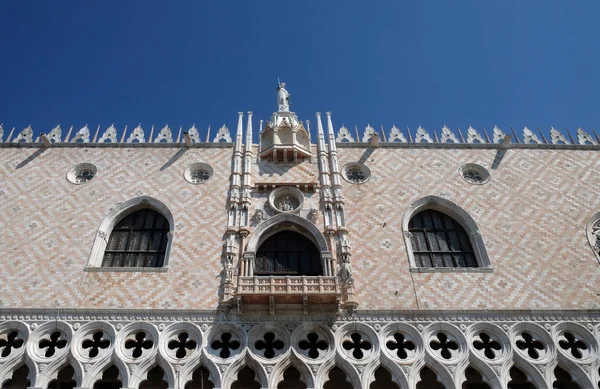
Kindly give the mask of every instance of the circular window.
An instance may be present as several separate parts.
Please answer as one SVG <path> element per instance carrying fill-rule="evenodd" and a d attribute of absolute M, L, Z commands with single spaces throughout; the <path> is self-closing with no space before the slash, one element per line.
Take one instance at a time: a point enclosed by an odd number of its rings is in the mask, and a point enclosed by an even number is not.
<path fill-rule="evenodd" d="M 67 173 L 66 177 L 68 181 L 76 185 L 84 184 L 88 182 L 94 178 L 97 172 L 96 166 L 90 163 L 82 163 L 71 168 Z"/>
<path fill-rule="evenodd" d="M 344 179 L 353 184 L 360 184 L 364 183 L 368 181 L 370 177 L 370 171 L 368 167 L 362 164 L 356 163 L 352 163 L 344 166 L 342 171 Z"/>
<path fill-rule="evenodd" d="M 184 173 L 184 178 L 189 182 L 196 185 L 201 184 L 207 182 L 211 178 L 213 174 L 213 170 L 211 166 L 207 164 L 203 163 L 195 163 L 189 166 L 188 166 Z"/>
<path fill-rule="evenodd" d="M 479 165 L 475 164 L 466 164 L 460 167 L 459 172 L 460 176 L 466 181 L 471 184 L 478 185 L 484 184 L 489 181 L 490 176 L 488 171 L 483 167 Z"/>

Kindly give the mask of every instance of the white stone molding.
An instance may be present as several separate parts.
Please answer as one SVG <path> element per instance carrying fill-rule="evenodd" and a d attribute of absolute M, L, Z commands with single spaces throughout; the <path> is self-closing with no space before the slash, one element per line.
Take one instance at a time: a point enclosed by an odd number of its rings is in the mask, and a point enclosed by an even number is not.
<path fill-rule="evenodd" d="M 528 127 L 524 127 L 523 132 L 523 143 L 526 144 L 532 143 L 532 142 L 536 144 L 543 144 L 542 140 L 530 129 Z"/>
<path fill-rule="evenodd" d="M 495 143 L 501 143 L 504 138 L 505 138 L 506 134 L 505 132 L 496 126 L 494 126 L 493 131 L 493 138 L 492 142 Z"/>
<path fill-rule="evenodd" d="M 579 324 L 570 322 L 561 322 L 552 327 L 551 335 L 554 341 L 557 345 L 558 354 L 566 359 L 578 364 L 589 364 L 599 359 L 598 343 L 591 332 L 587 329 Z M 582 342 L 586 348 L 578 348 L 580 355 L 575 356 L 572 349 L 566 349 L 562 346 L 568 346 L 574 342 Z M 575 339 L 571 338 L 572 335 Z"/>
<path fill-rule="evenodd" d="M 342 125 L 338 132 L 338 135 L 335 141 L 340 143 L 344 141 L 344 140 L 348 142 L 353 142 L 355 141 L 350 132 L 349 129 Z"/>
<path fill-rule="evenodd" d="M 123 384 L 122 388 L 129 388 L 130 373 L 128 368 L 124 361 L 117 357 L 113 352 L 110 356 L 101 359 L 96 363 L 91 365 L 85 373 L 80 386 L 83 388 L 92 388 L 96 382 L 102 378 L 104 371 L 113 365 L 119 370 L 119 378 Z"/>
<path fill-rule="evenodd" d="M 416 131 L 414 143 L 419 143 L 425 141 L 429 143 L 433 143 L 433 140 L 430 135 L 423 127 L 419 126 Z"/>
<path fill-rule="evenodd" d="M 200 143 L 201 141 L 198 129 L 194 126 L 196 125 L 194 124 L 187 131 L 189 136 L 193 143 Z"/>
<path fill-rule="evenodd" d="M 88 261 L 86 267 L 91 268 L 97 268 L 101 267 L 104 254 L 110 235 L 115 225 L 126 216 L 132 213 L 145 208 L 150 208 L 164 216 L 167 220 L 169 224 L 168 240 L 163 264 L 162 268 L 167 268 L 168 264 L 175 226 L 174 218 L 168 207 L 160 201 L 152 197 L 146 196 L 141 196 L 126 201 L 117 205 L 108 212 L 97 231 Z M 116 271 L 130 268 L 108 268 Z M 144 268 L 134 268 L 138 270 Z"/>
<path fill-rule="evenodd" d="M 302 323 L 293 330 L 291 337 L 291 347 L 298 357 L 306 363 L 309 364 L 321 363 L 326 360 L 332 358 L 336 351 L 336 345 L 334 336 L 330 329 L 323 324 L 313 323 Z M 323 342 L 327 343 L 327 347 L 324 349 L 317 348 L 318 355 L 310 355 L 310 349 L 301 347 L 299 343 L 304 342 L 311 344 L 307 336 L 312 333 L 317 335 L 316 343 Z"/>
<path fill-rule="evenodd" d="M 16 143 L 22 142 L 29 143 L 33 142 L 33 131 L 31 127 L 32 126 L 28 126 L 22 130 L 14 139 L 14 140 L 11 142 Z"/>
<path fill-rule="evenodd" d="M 407 142 L 406 138 L 399 128 L 394 125 L 393 126 L 391 130 L 388 138 L 388 142 L 393 142 L 391 143 L 398 141 L 403 143 Z"/>
<path fill-rule="evenodd" d="M 158 349 L 159 353 L 169 364 L 180 365 L 187 363 L 192 359 L 198 357 L 204 345 L 202 333 L 199 327 L 192 323 L 184 322 L 182 323 L 174 323 L 166 327 L 160 334 L 160 340 L 158 343 Z M 185 351 L 185 355 L 180 357 L 177 354 L 178 349 L 170 348 L 170 342 L 182 342 L 179 336 L 185 332 L 187 335 L 186 342 L 192 341 L 195 343 L 195 347 L 191 348 L 181 347 Z"/>
<path fill-rule="evenodd" d="M 192 380 L 194 372 L 203 366 L 209 372 L 209 380 L 213 383 L 215 388 L 221 388 L 222 376 L 218 366 L 212 360 L 208 359 L 205 352 L 201 352 L 194 358 L 193 358 L 181 367 L 178 374 L 179 379 L 177 388 L 184 388 L 187 383 Z"/>
<path fill-rule="evenodd" d="M 380 349 L 378 336 L 372 327 L 364 323 L 349 323 L 339 327 L 335 334 L 335 340 L 338 353 L 354 365 L 365 365 L 371 362 L 379 356 Z M 370 348 L 362 348 L 361 345 L 367 342 L 370 344 Z M 354 347 L 349 349 L 350 345 L 354 345 Z"/>
<path fill-rule="evenodd" d="M 48 135 L 47 135 L 49 140 L 52 142 L 61 142 L 62 140 L 62 131 L 60 127 L 60 125 L 58 125 L 52 129 Z"/>
<path fill-rule="evenodd" d="M 4 131 L 2 124 L 0 124 L 0 143 L 1 143 L 3 139 Z"/>
<path fill-rule="evenodd" d="M 470 125 L 467 130 L 467 143 L 473 144 L 476 141 L 480 143 L 486 143 L 486 142 L 479 132 L 474 128 Z"/>
<path fill-rule="evenodd" d="M 480 231 L 472 217 L 462 208 L 458 205 L 448 200 L 432 195 L 420 199 L 411 204 L 404 214 L 402 222 L 402 228 L 411 271 L 427 272 L 434 271 L 454 271 L 458 272 L 479 271 L 490 271 L 492 268 Z M 443 213 L 451 217 L 460 224 L 468 235 L 472 247 L 474 252 L 478 267 L 474 268 L 426 268 L 417 266 L 414 256 L 412 244 L 411 235 L 408 228 L 411 218 L 418 213 L 427 209 L 432 209 Z"/>
<path fill-rule="evenodd" d="M 219 128 L 219 129 L 213 140 L 213 143 L 217 143 L 223 141 L 230 143 L 232 142 L 232 139 L 228 128 L 224 125 Z"/>
<path fill-rule="evenodd" d="M 466 338 L 460 329 L 452 324 L 444 322 L 436 322 L 430 324 L 423 329 L 423 340 L 424 346 L 428 353 L 439 362 L 445 365 L 450 364 L 457 364 L 468 356 L 468 346 Z M 444 349 L 443 347 L 452 342 L 458 349 Z M 438 344 L 442 348 L 436 349 L 433 347 Z"/>
<path fill-rule="evenodd" d="M 87 123 L 85 126 L 78 130 L 70 142 L 72 143 L 76 143 L 81 140 L 81 143 L 89 143 L 90 141 L 90 131 L 87 125 Z M 66 142 L 69 139 L 65 139 Z"/>
<path fill-rule="evenodd" d="M 446 142 L 451 141 L 454 143 L 460 143 L 453 131 L 451 129 L 444 125 L 441 130 L 441 140 L 440 138 L 441 143 L 448 143 Z"/>
<path fill-rule="evenodd" d="M 373 136 L 377 134 L 373 127 L 369 124 L 368 124 L 364 131 L 362 139 L 362 142 L 369 142 Z"/>
<path fill-rule="evenodd" d="M 257 361 L 250 353 L 243 353 L 243 358 L 239 358 L 229 365 L 228 365 L 223 373 L 223 379 L 222 388 L 230 388 L 233 382 L 235 382 L 238 378 L 239 371 L 246 367 L 246 366 L 253 370 L 255 374 L 254 380 L 259 383 L 261 388 L 268 388 L 268 381 L 269 381 L 267 372 L 264 366 Z"/>
<path fill-rule="evenodd" d="M 35 367 L 33 363 L 29 358 L 25 358 L 27 344 L 29 343 L 30 335 L 30 331 L 28 326 L 24 322 L 16 320 L 8 320 L 0 323 L 0 337 L 6 340 L 8 334 L 14 331 L 17 332 L 17 339 L 22 339 L 23 341 L 22 345 L 17 348 L 12 347 L 10 354 L 5 357 L 0 355 L 0 385 L 4 384 L 5 381 L 11 378 L 12 372 L 24 364 L 28 364 L 30 377 L 35 375 Z"/>
<path fill-rule="evenodd" d="M 564 135 L 553 127 L 551 127 L 550 132 L 551 143 L 554 144 L 560 144 L 562 141 L 562 144 L 570 144 L 570 142 L 566 139 Z"/>
<path fill-rule="evenodd" d="M 167 124 L 161 129 L 159 133 L 156 137 L 154 141 L 154 143 L 160 143 L 164 141 L 166 141 L 163 143 L 173 143 L 172 131 Z"/>
<path fill-rule="evenodd" d="M 71 352 L 75 359 L 79 361 L 83 364 L 92 364 L 112 354 L 115 344 L 117 332 L 111 324 L 103 321 L 93 321 L 82 325 L 75 333 L 71 345 Z M 104 347 L 98 347 L 99 342 L 95 342 L 94 346 L 97 351 L 97 356 L 90 356 L 90 351 L 93 347 L 83 347 L 85 341 L 88 340 L 95 341 L 94 335 L 98 332 L 102 332 L 102 339 L 109 342 L 108 346 Z"/>
<path fill-rule="evenodd" d="M 591 217 L 588 221 L 586 225 L 586 233 L 589 245 L 594 253 L 598 262 L 600 262 L 600 211 Z"/>
<path fill-rule="evenodd" d="M 276 364 L 282 360 L 289 356 L 291 348 L 290 345 L 291 343 L 289 331 L 282 327 L 271 323 L 259 323 L 248 332 L 248 349 L 261 364 Z M 279 349 L 273 347 L 274 355 L 269 358 L 266 354 L 266 348 L 256 347 L 261 342 L 266 343 L 265 334 L 274 334 L 274 342 L 279 341 L 283 343 L 283 346 Z"/>
<path fill-rule="evenodd" d="M 557 351 L 552 338 L 544 328 L 537 324 L 531 323 L 517 323 L 510 327 L 508 334 L 511 341 L 511 345 L 514 351 L 513 355 L 521 357 L 525 361 L 532 364 L 546 364 L 555 359 Z M 531 355 L 530 350 L 532 348 L 526 348 L 524 349 L 518 346 L 518 344 L 527 344 L 529 335 L 535 341 L 541 342 L 543 348 L 535 348 L 534 350 L 537 355 L 537 357 Z"/>
<path fill-rule="evenodd" d="M 580 145 L 587 145 L 585 144 L 597 145 L 597 142 L 584 130 L 580 127 L 578 127 L 577 131 L 577 135 L 578 141 Z"/>
<path fill-rule="evenodd" d="M 479 323 L 475 323 L 469 326 L 466 331 L 466 336 L 468 345 L 471 355 L 477 356 L 477 359 L 483 361 L 487 364 L 493 364 L 500 365 L 509 360 L 512 355 L 513 349 L 512 345 L 508 336 L 504 330 L 493 323 L 481 322 Z M 489 347 L 494 355 L 491 359 L 490 355 L 486 355 L 486 349 L 481 349 L 481 346 L 489 345 L 492 342 L 496 342 L 500 344 L 501 349 L 499 350 Z M 485 342 L 482 334 L 489 337 L 489 341 Z M 479 348 L 475 347 L 475 343 L 481 345 Z"/>
<path fill-rule="evenodd" d="M 133 143 L 136 141 L 140 143 L 145 143 L 145 136 L 144 131 L 140 124 L 138 124 L 138 126 L 132 131 L 127 139 L 126 143 Z"/>
<path fill-rule="evenodd" d="M 111 143 L 116 143 L 117 141 L 117 130 L 114 125 L 115 124 L 111 124 L 105 131 L 98 141 L 99 143 L 103 143 L 107 141 L 107 140 Z"/>

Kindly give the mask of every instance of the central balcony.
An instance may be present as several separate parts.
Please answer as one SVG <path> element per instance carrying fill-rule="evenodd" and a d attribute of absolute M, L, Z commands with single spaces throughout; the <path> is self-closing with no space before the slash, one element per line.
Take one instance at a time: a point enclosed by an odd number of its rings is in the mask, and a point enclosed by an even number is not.
<path fill-rule="evenodd" d="M 289 308 L 293 309 L 295 304 L 302 304 L 302 309 L 306 314 L 310 306 L 319 306 L 322 310 L 327 306 L 333 307 L 338 305 L 341 297 L 341 291 L 337 276 L 253 276 L 251 277 L 239 277 L 236 295 L 239 303 L 255 305 L 268 304 L 270 313 L 274 312 L 275 304 L 284 304 Z"/>

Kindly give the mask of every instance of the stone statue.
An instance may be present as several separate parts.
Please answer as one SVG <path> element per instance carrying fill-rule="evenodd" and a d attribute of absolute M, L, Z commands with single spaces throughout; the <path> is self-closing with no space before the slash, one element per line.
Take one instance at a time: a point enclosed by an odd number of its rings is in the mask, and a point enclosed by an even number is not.
<path fill-rule="evenodd" d="M 278 94 L 277 95 L 277 100 L 279 111 L 289 111 L 289 100 L 290 96 L 289 92 L 285 89 L 285 83 L 280 83 L 277 89 Z"/>
<path fill-rule="evenodd" d="M 225 263 L 225 280 L 227 281 L 231 281 L 233 277 L 233 256 L 228 255 L 226 258 Z"/>
<path fill-rule="evenodd" d="M 290 198 L 290 196 L 286 196 L 279 202 L 278 207 L 281 211 L 291 211 L 296 207 L 294 207 Z"/>
<path fill-rule="evenodd" d="M 342 261 L 340 272 L 340 276 L 343 282 L 345 283 L 352 284 L 353 282 L 352 274 L 352 270 L 349 256 L 343 256 Z"/>

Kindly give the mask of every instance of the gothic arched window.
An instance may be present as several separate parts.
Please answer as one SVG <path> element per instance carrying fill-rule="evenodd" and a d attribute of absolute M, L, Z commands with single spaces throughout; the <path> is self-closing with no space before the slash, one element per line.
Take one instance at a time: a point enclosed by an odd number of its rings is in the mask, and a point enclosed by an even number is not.
<path fill-rule="evenodd" d="M 169 224 L 166 218 L 158 212 L 149 208 L 144 208 L 126 216 L 115 225 L 110 235 L 103 257 L 102 267 L 163 267 L 167 248 L 169 229 Z"/>
<path fill-rule="evenodd" d="M 426 209 L 413 216 L 409 223 L 408 228 L 410 232 L 415 263 L 418 267 L 441 268 L 453 268 L 478 267 L 474 251 L 467 233 L 459 223 L 449 216 L 441 212 L 431 209 Z"/>
<path fill-rule="evenodd" d="M 319 250 L 312 241 L 303 235 L 297 232 L 289 230 L 285 230 L 274 234 L 265 240 L 258 249 L 256 256 L 254 274 L 258 276 L 271 275 L 312 276 L 317 276 L 322 275 L 322 269 Z"/>

